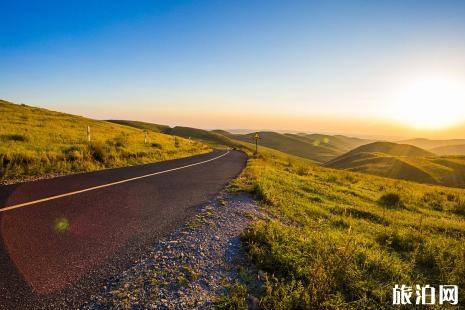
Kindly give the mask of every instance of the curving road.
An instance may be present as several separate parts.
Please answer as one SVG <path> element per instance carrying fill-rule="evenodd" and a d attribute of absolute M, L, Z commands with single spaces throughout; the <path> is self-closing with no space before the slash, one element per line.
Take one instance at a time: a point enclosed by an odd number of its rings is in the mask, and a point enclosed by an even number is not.
<path fill-rule="evenodd" d="M 162 236 L 176 229 L 195 213 L 198 206 L 213 198 L 230 180 L 239 174 L 244 167 L 247 159 L 245 154 L 237 151 L 216 151 L 212 153 L 152 164 L 87 173 L 0 187 L 0 309 L 22 309 L 39 308 L 50 309 L 77 308 L 83 304 L 92 292 L 106 284 L 106 280 L 124 270 L 154 242 Z"/>

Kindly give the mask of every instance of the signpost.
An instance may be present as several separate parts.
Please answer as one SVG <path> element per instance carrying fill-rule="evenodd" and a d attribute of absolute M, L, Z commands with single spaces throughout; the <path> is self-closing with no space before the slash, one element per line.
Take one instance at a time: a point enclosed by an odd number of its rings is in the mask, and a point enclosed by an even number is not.
<path fill-rule="evenodd" d="M 258 154 L 258 141 L 260 138 L 259 133 L 258 135 L 258 131 L 254 136 L 255 144 L 256 147 L 255 154 Z"/>

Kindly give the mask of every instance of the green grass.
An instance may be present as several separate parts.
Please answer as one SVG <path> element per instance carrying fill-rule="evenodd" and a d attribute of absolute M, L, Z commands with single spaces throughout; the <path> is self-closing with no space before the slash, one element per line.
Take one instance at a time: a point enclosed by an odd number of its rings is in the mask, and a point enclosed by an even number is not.
<path fill-rule="evenodd" d="M 147 142 L 145 145 L 143 130 L 104 121 L 99 121 L 73 115 L 56 112 L 24 105 L 18 105 L 0 100 L 0 181 L 7 181 L 11 179 L 42 175 L 52 173 L 67 173 L 85 171 L 91 171 L 106 168 L 147 163 L 183 157 L 208 152 L 211 148 L 201 143 L 154 132 L 149 133 Z M 87 142 L 86 133 L 88 124 L 91 129 L 91 143 Z"/>
<path fill-rule="evenodd" d="M 113 120 L 109 122 L 113 122 L 136 128 L 157 132 L 161 132 L 172 135 L 184 138 L 189 139 L 200 141 L 210 145 L 211 146 L 216 148 L 233 147 L 241 147 L 241 143 L 230 138 L 228 132 L 220 130 L 215 130 L 211 131 L 200 129 L 188 127 L 177 126 L 172 128 L 168 126 L 143 122 L 124 120 L 126 121 L 117 120 Z"/>
<path fill-rule="evenodd" d="M 170 126 L 157 124 L 138 121 L 124 120 L 108 120 L 108 122 L 110 122 L 118 124 L 132 127 L 137 128 L 144 130 L 147 130 L 160 133 L 169 133 L 170 129 L 172 128 L 168 127 Z"/>
<path fill-rule="evenodd" d="M 422 285 L 457 284 L 460 288 L 460 300 L 464 301 L 465 271 L 465 190 L 421 184 L 320 167 L 307 160 L 281 154 L 263 149 L 258 158 L 251 159 L 243 173 L 233 184 L 233 188 L 249 191 L 259 198 L 272 219 L 255 221 L 241 236 L 251 263 L 266 276 L 261 286 L 250 293 L 260 296 L 260 306 L 264 309 L 392 309 L 392 289 L 395 284 Z"/>

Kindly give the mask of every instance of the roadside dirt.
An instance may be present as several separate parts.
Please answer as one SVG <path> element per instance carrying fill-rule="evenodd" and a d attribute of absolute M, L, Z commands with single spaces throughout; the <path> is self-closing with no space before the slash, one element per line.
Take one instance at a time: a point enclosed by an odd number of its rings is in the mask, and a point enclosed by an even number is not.
<path fill-rule="evenodd" d="M 132 267 L 121 274 L 121 276 L 108 282 L 99 293 L 93 295 L 92 300 L 82 308 L 85 309 L 210 309 L 217 298 L 226 293 L 226 286 L 238 278 L 236 267 L 240 265 L 245 259 L 240 240 L 240 233 L 250 224 L 253 219 L 265 217 L 258 205 L 251 197 L 245 194 L 238 194 L 222 193 L 213 201 L 205 205 L 199 214 L 186 225 L 155 244 L 145 256 L 140 258 Z"/>

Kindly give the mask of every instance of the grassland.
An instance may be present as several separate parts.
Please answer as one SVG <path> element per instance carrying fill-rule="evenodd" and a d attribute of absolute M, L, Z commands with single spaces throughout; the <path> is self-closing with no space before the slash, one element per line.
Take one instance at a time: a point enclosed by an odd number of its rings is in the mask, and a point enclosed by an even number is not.
<path fill-rule="evenodd" d="M 465 191 L 330 169 L 314 165 L 310 161 L 270 151 L 263 150 L 259 156 L 250 160 L 246 169 L 234 184 L 233 188 L 251 192 L 261 201 L 265 210 L 271 215 L 271 219 L 257 221 L 241 236 L 250 261 L 255 267 L 246 272 L 244 267 L 240 267 L 246 285 L 236 285 L 231 288 L 231 296 L 219 302 L 219 306 L 225 308 L 244 305 L 247 294 L 258 295 L 262 309 L 392 309 L 392 289 L 395 284 L 422 285 L 456 284 L 463 288 L 465 282 Z M 465 295 L 462 289 L 459 298 L 464 301 Z M 257 284 L 257 278 L 262 280 Z"/>
<path fill-rule="evenodd" d="M 148 135 L 147 143 L 144 143 L 144 135 L 143 130 L 104 121 L 99 121 L 73 115 L 56 112 L 24 105 L 18 105 L 0 100 L 0 181 L 6 182 L 16 179 L 31 176 L 40 176 L 45 174 L 66 173 L 97 170 L 104 168 L 147 163 L 188 156 L 210 151 L 209 147 L 201 143 L 151 131 Z M 89 124 L 91 131 L 91 142 L 87 142 L 87 128 Z"/>
<path fill-rule="evenodd" d="M 108 120 L 108 122 L 110 122 L 118 124 L 132 127 L 137 128 L 144 130 L 147 130 L 160 133 L 169 133 L 170 129 L 171 129 L 169 126 L 145 122 L 128 120 Z"/>
<path fill-rule="evenodd" d="M 457 187 L 465 187 L 465 156 L 437 156 L 432 153 L 414 146 L 384 142 L 377 142 L 368 145 L 364 145 L 334 159 L 324 165 L 328 167 L 360 172 L 382 176 L 419 182 L 423 183 L 436 184 Z"/>
<path fill-rule="evenodd" d="M 260 145 L 286 153 L 315 161 L 321 163 L 328 161 L 342 154 L 351 148 L 341 148 L 339 144 L 335 143 L 336 141 L 340 141 L 328 136 L 315 137 L 311 135 L 284 134 L 273 132 L 266 132 L 259 132 L 260 140 Z M 244 142 L 253 142 L 255 133 L 251 134 L 241 135 L 234 135 L 233 138 Z"/>
<path fill-rule="evenodd" d="M 235 147 L 239 147 L 241 144 L 233 140 L 228 137 L 218 133 L 211 131 L 200 129 L 188 127 L 176 126 L 171 129 L 169 133 L 173 135 L 179 136 L 181 137 L 199 140 L 214 146 L 217 147 L 224 146 Z"/>
<path fill-rule="evenodd" d="M 180 137 L 187 139 L 203 142 L 211 146 L 216 148 L 233 147 L 241 147 L 241 143 L 230 138 L 228 132 L 220 130 L 216 130 L 210 131 L 202 129 L 187 127 L 180 126 L 176 126 L 172 128 L 168 126 L 150 123 L 135 121 L 123 120 L 125 121 L 117 120 L 112 120 L 109 122 L 113 122 L 136 128 L 157 132 L 161 132 L 167 134 Z"/>

